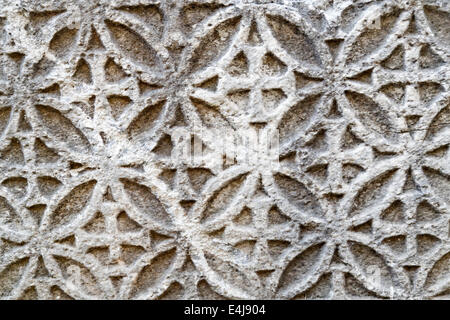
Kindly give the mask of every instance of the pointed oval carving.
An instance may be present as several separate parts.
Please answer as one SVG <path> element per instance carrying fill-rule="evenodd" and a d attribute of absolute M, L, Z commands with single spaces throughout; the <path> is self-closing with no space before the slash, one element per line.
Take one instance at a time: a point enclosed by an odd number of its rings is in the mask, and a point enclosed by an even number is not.
<path fill-rule="evenodd" d="M 52 229 L 68 224 L 74 220 L 78 215 L 87 205 L 92 196 L 94 188 L 96 184 L 96 180 L 92 180 L 77 186 L 70 191 L 59 203 L 55 210 L 51 213 L 50 218 L 50 223 Z"/>
<path fill-rule="evenodd" d="M 193 52 L 190 62 L 191 67 L 190 68 L 191 72 L 196 72 L 206 67 L 210 62 L 218 60 L 225 52 L 229 47 L 237 31 L 241 17 L 239 16 L 224 21 L 219 24 L 204 37 L 198 46 Z"/>
<path fill-rule="evenodd" d="M 296 142 L 299 133 L 305 130 L 311 122 L 312 119 L 316 113 L 316 107 L 321 95 L 314 95 L 316 96 L 311 96 L 299 102 L 288 110 L 284 115 L 280 122 L 278 126 L 279 132 L 280 146 L 286 146 L 291 145 Z"/>
<path fill-rule="evenodd" d="M 325 243 L 319 243 L 311 246 L 304 250 L 292 259 L 288 264 L 282 274 L 280 278 L 277 291 L 282 295 L 293 289 L 295 292 L 295 287 L 300 287 L 307 283 L 316 268 L 320 263 L 321 259 L 321 254 L 323 250 Z"/>
<path fill-rule="evenodd" d="M 433 6 L 424 6 L 424 11 L 432 30 L 437 36 L 441 41 L 450 46 L 450 27 L 448 22 L 450 21 L 450 13 L 442 10 L 438 10 L 438 8 Z"/>
<path fill-rule="evenodd" d="M 229 122 L 221 113 L 218 109 L 218 107 L 212 106 L 202 100 L 195 98 L 191 97 L 190 99 L 193 105 L 195 106 L 201 120 L 206 127 L 211 128 L 217 128 L 219 127 L 225 130 L 233 130 L 232 126 Z"/>
<path fill-rule="evenodd" d="M 0 137 L 3 133 L 3 132 L 6 128 L 7 127 L 10 120 L 11 108 L 9 107 L 5 107 L 0 109 Z"/>
<path fill-rule="evenodd" d="M 449 282 L 450 276 L 450 253 L 447 253 L 437 260 L 431 269 L 428 273 L 425 283 L 425 288 L 429 289 L 433 289 L 434 286 L 440 288 L 445 286 Z"/>
<path fill-rule="evenodd" d="M 142 268 L 133 284 L 133 287 L 131 291 L 131 296 L 136 297 L 149 291 L 155 290 L 155 287 L 159 285 L 163 279 L 167 277 L 174 263 L 176 256 L 176 248 L 173 248 L 167 251 L 166 251 L 159 254 L 151 260 L 149 264 Z"/>
<path fill-rule="evenodd" d="M 82 292 L 83 294 L 93 298 L 100 299 L 104 298 L 104 290 L 100 285 L 97 277 L 93 274 L 91 270 L 83 264 L 69 257 L 56 255 L 54 257 L 56 262 L 61 270 L 61 274 L 64 279 L 66 286 L 74 291 Z"/>
<path fill-rule="evenodd" d="M 0 298 L 4 298 L 11 294 L 11 293 L 17 284 L 21 279 L 23 275 L 28 264 L 29 258 L 24 258 L 7 265 L 0 273 Z"/>
<path fill-rule="evenodd" d="M 395 129 L 395 127 L 389 115 L 377 102 L 365 95 L 354 91 L 346 91 L 345 94 L 355 114 L 365 127 L 378 134 L 385 136 L 392 141 L 396 141 L 398 134 Z"/>
<path fill-rule="evenodd" d="M 163 205 L 160 201 L 154 194 L 149 187 L 142 185 L 130 180 L 126 179 L 121 179 L 125 190 L 133 204 L 143 213 L 152 220 L 167 226 L 171 226 L 171 218 L 167 212 Z"/>
<path fill-rule="evenodd" d="M 65 117 L 57 110 L 49 106 L 37 105 L 36 108 L 38 112 L 39 117 L 43 125 L 48 129 L 50 134 L 56 139 L 66 144 L 70 148 L 78 152 L 87 152 L 90 148 L 90 143 L 86 137 L 79 129 L 75 127 L 69 119 Z"/>
<path fill-rule="evenodd" d="M 165 104 L 165 100 L 155 104 L 147 107 L 139 113 L 135 119 L 131 122 L 127 129 L 129 139 L 134 139 L 145 138 L 146 133 L 151 133 L 155 127 Z"/>
<path fill-rule="evenodd" d="M 436 137 L 442 133 L 447 129 L 450 122 L 450 104 L 448 104 L 448 105 L 439 111 L 432 121 L 428 129 L 427 136 L 428 140 Z"/>
<path fill-rule="evenodd" d="M 214 255 L 206 253 L 205 258 L 208 264 L 211 268 L 221 279 L 223 282 L 227 283 L 233 287 L 238 288 L 244 292 L 244 293 L 252 295 L 252 292 L 254 295 L 254 282 L 241 270 L 237 266 Z"/>
<path fill-rule="evenodd" d="M 140 64 L 152 68 L 158 68 L 160 63 L 156 52 L 152 46 L 140 35 L 135 31 L 124 25 L 110 20 L 105 20 L 106 24 L 114 41 L 120 49 L 127 57 Z"/>
<path fill-rule="evenodd" d="M 364 185 L 358 192 L 356 196 L 353 200 L 352 208 L 350 212 L 350 216 L 353 216 L 368 209 L 377 204 L 381 203 L 383 199 L 386 195 L 389 187 L 393 180 L 395 172 L 398 170 L 394 169 L 385 172 L 379 175 L 373 179 L 364 184 Z"/>
<path fill-rule="evenodd" d="M 50 42 L 49 47 L 51 51 L 53 51 L 58 58 L 63 58 L 68 54 L 75 44 L 78 32 L 78 29 L 66 27 L 56 33 L 55 34 Z"/>
<path fill-rule="evenodd" d="M 390 34 L 400 14 L 400 10 L 394 8 L 393 10 L 384 14 L 374 21 L 377 25 L 371 25 L 372 21 L 368 21 L 363 30 L 356 39 L 351 46 L 350 54 L 347 58 L 347 62 L 351 63 L 356 62 L 366 57 L 379 48 Z"/>
<path fill-rule="evenodd" d="M 367 283 L 364 284 L 368 289 L 376 291 L 388 291 L 394 284 L 393 279 L 394 275 L 391 269 L 387 264 L 383 256 L 373 249 L 367 246 L 357 242 L 349 241 L 349 245 L 350 251 L 354 258 L 355 263 L 357 264 L 358 270 L 361 270 Z"/>
<path fill-rule="evenodd" d="M 241 189 L 241 187 L 245 180 L 248 174 L 243 174 L 233 178 L 227 182 L 214 192 L 207 202 L 206 207 L 202 214 L 201 221 L 203 222 L 212 220 L 221 216 L 222 213 L 224 213 L 235 199 Z"/>
<path fill-rule="evenodd" d="M 298 27 L 280 16 L 267 15 L 267 21 L 271 29 L 274 36 L 285 50 L 295 58 L 300 61 L 304 61 L 316 65 L 321 65 L 321 61 L 314 43 L 311 38 Z"/>
<path fill-rule="evenodd" d="M 275 182 L 282 194 L 295 208 L 301 212 L 314 216 L 323 216 L 323 212 L 317 199 L 306 187 L 305 185 L 298 181 L 286 175 L 278 173 L 274 177 Z"/>

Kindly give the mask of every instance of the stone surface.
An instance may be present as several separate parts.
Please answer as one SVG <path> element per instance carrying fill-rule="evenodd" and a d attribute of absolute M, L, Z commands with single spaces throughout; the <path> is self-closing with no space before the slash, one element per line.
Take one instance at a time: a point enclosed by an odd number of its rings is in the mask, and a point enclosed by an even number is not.
<path fill-rule="evenodd" d="M 0 299 L 358 299 L 362 298 L 417 299 L 450 298 L 450 252 L 449 229 L 450 199 L 450 9 L 448 1 L 406 0 L 317 1 L 309 0 L 250 1 L 130 0 L 0 0 Z M 255 161 L 232 161 L 233 153 L 220 147 L 222 141 L 250 132 L 279 134 L 279 166 L 261 156 Z M 197 162 L 186 158 L 180 150 L 192 144 L 203 151 Z M 236 157 L 255 146 L 237 143 Z"/>

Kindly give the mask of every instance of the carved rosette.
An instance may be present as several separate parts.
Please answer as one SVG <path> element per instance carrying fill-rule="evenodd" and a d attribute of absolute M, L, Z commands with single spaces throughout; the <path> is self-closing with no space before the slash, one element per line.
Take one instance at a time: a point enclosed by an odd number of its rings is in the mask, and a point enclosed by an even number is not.
<path fill-rule="evenodd" d="M 448 298 L 450 261 L 449 244 L 450 178 L 449 22 L 450 10 L 442 1 L 373 1 L 261 4 L 245 1 L 79 1 L 4 6 L 0 11 L 0 293 L 1 299 L 352 299 L 359 298 L 398 299 Z M 227 162 L 232 155 L 222 149 L 220 141 L 249 131 L 279 134 L 279 164 L 265 160 Z M 183 156 L 182 149 L 197 140 L 204 151 L 197 162 Z"/>

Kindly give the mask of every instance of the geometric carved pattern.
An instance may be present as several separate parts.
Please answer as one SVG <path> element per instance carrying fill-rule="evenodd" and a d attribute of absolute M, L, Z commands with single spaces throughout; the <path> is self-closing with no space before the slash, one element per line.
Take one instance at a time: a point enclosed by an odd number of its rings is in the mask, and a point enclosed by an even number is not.
<path fill-rule="evenodd" d="M 445 1 L 231 1 L 130 1 L 31 1 L 18 5 L 8 0 L 0 11 L 0 299 L 429 299 L 450 297 L 450 50 L 450 8 Z M 244 130 L 279 133 L 279 165 L 272 166 L 259 158 L 253 162 L 227 162 L 229 155 L 218 147 L 218 141 Z M 198 162 L 189 161 L 179 152 L 185 142 L 177 138 L 176 132 L 185 132 L 184 139 L 199 139 L 204 152 Z"/>

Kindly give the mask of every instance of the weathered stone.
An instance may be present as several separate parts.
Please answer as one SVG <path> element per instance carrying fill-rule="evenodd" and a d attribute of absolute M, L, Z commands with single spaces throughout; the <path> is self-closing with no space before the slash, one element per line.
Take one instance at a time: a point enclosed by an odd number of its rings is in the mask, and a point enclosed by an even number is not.
<path fill-rule="evenodd" d="M 281 0 L 166 0 L 160 1 L 108 0 L 0 0 L 0 299 L 353 299 L 368 298 L 419 299 L 450 298 L 450 63 L 450 6 L 446 0 L 367 0 L 345 1 Z M 265 155 L 266 142 L 278 153 Z"/>

